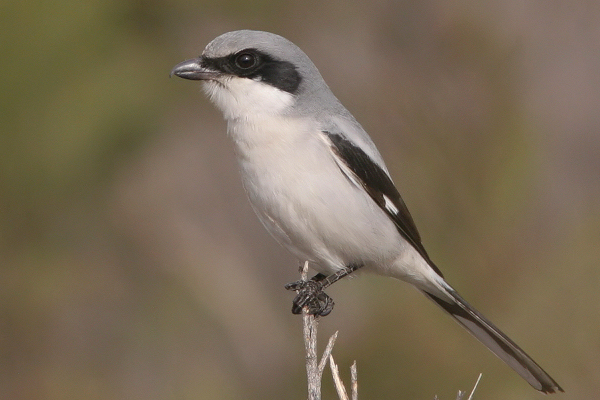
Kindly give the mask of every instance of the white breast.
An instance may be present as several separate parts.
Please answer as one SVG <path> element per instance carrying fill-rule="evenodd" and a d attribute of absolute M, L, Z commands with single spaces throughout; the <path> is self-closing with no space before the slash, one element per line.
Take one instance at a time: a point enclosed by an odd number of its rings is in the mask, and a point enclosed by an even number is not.
<path fill-rule="evenodd" d="M 365 192 L 347 179 L 334 160 L 330 149 L 317 126 L 305 119 L 276 116 L 263 116 L 258 118 L 229 121 L 228 130 L 235 143 L 243 182 L 254 209 L 264 225 L 275 238 L 302 260 L 309 260 L 320 265 L 323 272 L 332 272 L 351 263 L 386 263 L 399 255 L 401 239 L 393 224 Z"/>
<path fill-rule="evenodd" d="M 306 118 L 296 117 L 290 112 L 295 100 L 294 96 L 260 81 L 231 77 L 218 82 L 206 82 L 205 89 L 211 99 L 223 112 L 228 124 L 228 131 L 235 144 L 243 182 L 251 203 L 260 220 L 271 234 L 301 260 L 311 260 L 322 273 L 330 273 L 353 263 L 362 263 L 380 268 L 390 264 L 402 252 L 403 242 L 393 223 L 363 190 L 344 175 L 335 161 L 329 145 L 316 121 Z"/>

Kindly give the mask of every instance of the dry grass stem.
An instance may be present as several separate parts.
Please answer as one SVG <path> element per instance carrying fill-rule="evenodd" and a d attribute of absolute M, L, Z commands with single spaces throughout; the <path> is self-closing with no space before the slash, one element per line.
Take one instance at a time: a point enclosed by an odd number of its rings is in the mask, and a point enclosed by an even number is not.
<path fill-rule="evenodd" d="M 480 373 L 476 382 L 472 390 L 471 391 L 467 400 L 473 400 L 473 397 L 476 389 L 482 377 L 482 373 Z M 457 394 L 456 400 L 463 400 L 463 396 L 467 393 L 460 390 L 459 390 Z M 434 400 L 439 400 L 438 396 L 434 396 Z"/>
<path fill-rule="evenodd" d="M 470 394 L 468 399 L 466 400 L 472 400 L 473 398 L 474 393 L 482 377 L 482 373 L 480 373 L 476 382 Z"/>

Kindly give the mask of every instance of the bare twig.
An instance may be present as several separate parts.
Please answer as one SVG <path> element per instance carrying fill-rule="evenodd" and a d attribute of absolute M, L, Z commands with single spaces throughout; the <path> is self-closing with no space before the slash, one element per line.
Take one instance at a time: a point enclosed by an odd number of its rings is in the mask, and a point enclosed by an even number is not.
<path fill-rule="evenodd" d="M 351 370 L 351 386 L 352 400 L 358 400 L 358 386 L 357 367 L 356 360 L 352 363 Z"/>
<path fill-rule="evenodd" d="M 319 363 L 318 371 L 321 377 L 323 373 L 325 368 L 333 349 L 333 347 L 337 338 L 338 334 L 339 331 L 336 331 L 330 338 L 322 357 Z"/>
<path fill-rule="evenodd" d="M 337 366 L 334 361 L 333 356 L 329 355 L 329 362 L 332 373 L 332 375 L 337 393 L 340 400 L 349 400 L 345 387 L 341 378 L 339 374 L 339 370 Z"/>

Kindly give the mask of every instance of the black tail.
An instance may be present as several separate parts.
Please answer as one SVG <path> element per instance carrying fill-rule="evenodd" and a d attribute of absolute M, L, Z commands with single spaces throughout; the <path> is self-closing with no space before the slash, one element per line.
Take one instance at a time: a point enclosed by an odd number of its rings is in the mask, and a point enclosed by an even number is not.
<path fill-rule="evenodd" d="M 452 289 L 448 286 L 447 291 L 451 298 L 443 299 L 436 295 L 424 292 L 429 298 L 454 317 L 457 322 L 465 328 L 496 355 L 512 368 L 533 387 L 541 392 L 548 393 L 565 392 L 533 359 L 530 358 L 522 349 L 468 303 Z"/>

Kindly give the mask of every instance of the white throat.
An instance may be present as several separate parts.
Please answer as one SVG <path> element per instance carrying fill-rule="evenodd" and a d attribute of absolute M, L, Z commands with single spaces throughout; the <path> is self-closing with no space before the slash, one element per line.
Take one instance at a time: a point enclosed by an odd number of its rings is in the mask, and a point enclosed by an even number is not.
<path fill-rule="evenodd" d="M 203 86 L 205 91 L 211 100 L 223 113 L 225 119 L 229 121 L 240 119 L 247 119 L 251 120 L 267 116 L 282 116 L 287 112 L 294 102 L 294 95 L 276 88 L 266 83 L 246 78 L 232 77 L 227 77 L 218 82 L 212 81 L 205 81 Z"/>

